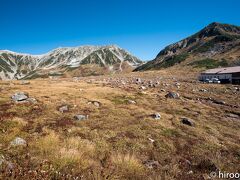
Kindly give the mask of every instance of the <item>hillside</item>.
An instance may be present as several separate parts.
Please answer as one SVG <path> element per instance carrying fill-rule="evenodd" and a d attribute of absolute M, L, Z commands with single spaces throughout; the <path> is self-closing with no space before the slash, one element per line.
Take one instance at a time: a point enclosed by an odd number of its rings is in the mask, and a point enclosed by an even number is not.
<path fill-rule="evenodd" d="M 197 33 L 178 42 L 170 45 L 165 48 L 161 51 L 159 53 L 154 60 L 150 61 L 143 65 L 135 69 L 135 71 L 140 71 L 154 69 L 168 68 L 173 66 L 178 65 L 182 67 L 188 67 L 188 66 L 196 68 L 212 68 L 220 66 L 225 66 L 240 65 L 240 27 L 232 25 L 216 23 L 212 23 Z"/>
<path fill-rule="evenodd" d="M 4 50 L 0 50 L 0 79 L 19 79 L 28 78 L 45 77 L 64 74 L 73 70 L 78 71 L 79 67 L 83 68 L 86 65 L 97 65 L 96 67 L 101 69 L 103 73 L 108 72 L 114 73 L 117 72 L 121 72 L 125 70 L 124 67 L 132 69 L 142 62 L 140 60 L 123 49 L 115 45 L 111 45 L 109 46 L 84 46 L 73 48 L 59 48 L 52 51 L 46 54 L 37 56 L 26 54 L 22 54 Z M 126 63 L 129 67 L 121 66 Z"/>

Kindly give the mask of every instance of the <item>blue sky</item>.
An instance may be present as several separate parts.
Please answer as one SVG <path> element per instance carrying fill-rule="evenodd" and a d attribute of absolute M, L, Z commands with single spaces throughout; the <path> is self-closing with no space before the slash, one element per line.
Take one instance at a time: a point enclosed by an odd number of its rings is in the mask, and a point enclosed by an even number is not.
<path fill-rule="evenodd" d="M 35 54 L 41 54 L 58 47 L 88 45 L 97 45 L 116 44 L 132 53 L 143 60 L 149 60 L 154 58 L 160 50 L 171 43 L 178 41 L 194 33 L 202 28 L 212 22 L 219 22 L 240 25 L 240 0 L 173 0 L 169 1 L 153 0 L 0 0 L 1 7 L 0 14 L 0 49 L 6 49 L 19 52 Z"/>

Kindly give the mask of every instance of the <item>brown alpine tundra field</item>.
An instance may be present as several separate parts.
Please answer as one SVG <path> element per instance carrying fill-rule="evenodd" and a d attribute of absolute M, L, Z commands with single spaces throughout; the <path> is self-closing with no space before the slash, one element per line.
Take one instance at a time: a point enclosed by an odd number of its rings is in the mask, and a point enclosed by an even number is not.
<path fill-rule="evenodd" d="M 1 168 L 0 179 L 130 179 L 206 179 L 211 178 L 211 172 L 227 172 L 231 173 L 240 172 L 240 86 L 228 84 L 203 84 L 197 80 L 197 75 L 189 72 L 179 72 L 175 69 L 171 73 L 163 71 L 152 71 L 83 78 L 65 78 L 39 79 L 27 81 L 0 81 L 0 162 Z M 20 92 L 26 97 L 17 101 L 10 97 Z"/>

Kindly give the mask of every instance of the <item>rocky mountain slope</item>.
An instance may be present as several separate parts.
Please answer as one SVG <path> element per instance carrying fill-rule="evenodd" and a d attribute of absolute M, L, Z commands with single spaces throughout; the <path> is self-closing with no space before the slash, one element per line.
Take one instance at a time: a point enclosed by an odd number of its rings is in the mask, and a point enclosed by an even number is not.
<path fill-rule="evenodd" d="M 163 49 L 157 56 L 154 60 L 150 61 L 143 65 L 135 69 L 135 71 L 166 68 L 176 65 L 199 67 L 200 68 L 209 68 L 221 66 L 228 66 L 233 65 L 240 64 L 240 27 L 232 25 L 216 23 L 212 23 L 197 33 L 178 42 L 170 45 Z"/>
<path fill-rule="evenodd" d="M 126 64 L 131 67 L 136 67 L 141 61 L 137 58 L 126 51 L 115 45 L 108 46 L 84 46 L 72 48 L 59 48 L 52 51 L 46 54 L 37 56 L 33 55 L 16 53 L 14 52 L 3 50 L 0 51 L 0 79 L 18 79 L 27 78 L 42 77 L 46 77 L 50 75 L 57 75 L 65 73 L 70 71 L 75 70 L 75 71 L 81 66 L 92 64 L 96 65 L 103 68 L 108 71 L 114 72 L 119 71 L 124 71 L 124 67 L 126 67 Z"/>

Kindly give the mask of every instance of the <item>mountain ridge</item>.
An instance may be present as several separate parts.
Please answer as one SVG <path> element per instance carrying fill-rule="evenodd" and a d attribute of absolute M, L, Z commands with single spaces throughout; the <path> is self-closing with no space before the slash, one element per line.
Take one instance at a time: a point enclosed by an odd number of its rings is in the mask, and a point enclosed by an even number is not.
<path fill-rule="evenodd" d="M 44 71 L 50 70 L 56 73 L 63 73 L 67 71 L 71 70 L 71 68 L 76 68 L 82 65 L 87 64 L 97 64 L 102 67 L 109 67 L 109 71 L 111 71 L 113 65 L 119 64 L 119 71 L 122 71 L 121 66 L 122 62 L 127 62 L 130 66 L 135 67 L 142 62 L 136 57 L 132 55 L 127 51 L 123 49 L 116 45 L 94 46 L 86 45 L 88 46 L 68 47 L 62 47 L 54 49 L 44 54 L 40 55 L 34 55 L 22 53 L 19 53 L 7 50 L 0 50 L 0 79 L 21 79 L 28 76 L 34 74 L 38 74 L 46 76 L 46 72 Z"/>
<path fill-rule="evenodd" d="M 240 52 L 235 53 L 236 57 L 231 57 L 232 53 L 228 53 L 234 50 L 238 51 L 240 47 L 240 27 L 238 26 L 213 22 L 196 33 L 175 43 L 169 45 L 159 52 L 156 58 L 136 68 L 134 71 L 139 71 L 156 69 L 167 68 L 176 65 L 180 64 L 187 65 L 183 63 L 186 59 L 190 59 L 190 61 L 185 61 L 189 63 L 188 64 L 192 61 L 204 59 L 208 58 L 212 59 L 212 63 L 215 60 L 220 60 L 222 55 L 222 58 L 226 58 L 230 63 L 229 64 L 239 63 Z"/>

